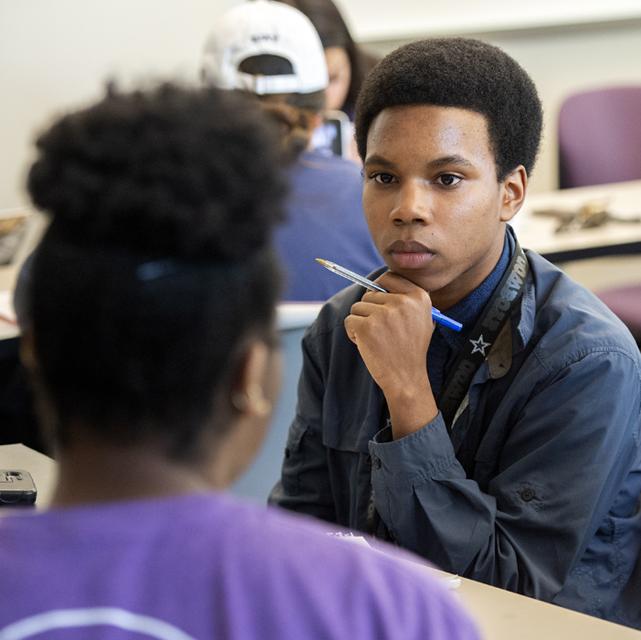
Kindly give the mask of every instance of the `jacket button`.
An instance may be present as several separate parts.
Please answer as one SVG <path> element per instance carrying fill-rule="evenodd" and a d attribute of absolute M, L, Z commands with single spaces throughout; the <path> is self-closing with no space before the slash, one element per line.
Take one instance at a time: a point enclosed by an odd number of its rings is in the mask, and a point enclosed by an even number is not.
<path fill-rule="evenodd" d="M 372 466 L 377 470 L 381 468 L 381 461 L 378 457 L 374 456 L 372 458 Z"/>
<path fill-rule="evenodd" d="M 535 491 L 530 487 L 525 487 L 519 492 L 520 496 L 523 501 L 528 502 L 532 500 L 536 497 Z"/>

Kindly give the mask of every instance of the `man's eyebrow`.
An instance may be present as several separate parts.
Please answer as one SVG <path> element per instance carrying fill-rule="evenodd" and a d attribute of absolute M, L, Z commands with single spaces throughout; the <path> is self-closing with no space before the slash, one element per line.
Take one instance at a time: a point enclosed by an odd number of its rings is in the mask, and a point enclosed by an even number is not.
<path fill-rule="evenodd" d="M 393 167 L 393 163 L 382 156 L 375 154 L 374 155 L 366 157 L 364 164 L 365 166 L 373 164 L 389 168 Z"/>
<path fill-rule="evenodd" d="M 444 166 L 454 165 L 464 167 L 472 167 L 473 163 L 464 157 L 457 154 L 452 155 L 443 156 L 430 161 L 427 164 L 428 167 L 433 168 L 440 168 Z"/>
<path fill-rule="evenodd" d="M 463 156 L 457 154 L 453 154 L 433 159 L 426 163 L 426 166 L 431 169 L 437 169 L 446 166 L 473 167 L 474 166 L 472 162 Z M 365 159 L 364 166 L 375 165 L 387 168 L 392 168 L 395 164 L 380 155 L 375 154 Z"/>

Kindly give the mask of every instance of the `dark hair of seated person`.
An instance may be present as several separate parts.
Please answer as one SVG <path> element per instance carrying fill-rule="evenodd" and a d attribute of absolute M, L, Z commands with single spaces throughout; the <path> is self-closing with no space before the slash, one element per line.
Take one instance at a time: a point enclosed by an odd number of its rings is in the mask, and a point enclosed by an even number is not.
<path fill-rule="evenodd" d="M 270 118 L 276 123 L 279 132 L 282 152 L 282 158 L 285 163 L 292 163 L 309 145 L 312 133 L 319 121 L 318 114 L 322 111 L 324 103 L 324 90 L 304 94 L 300 93 L 272 94 L 262 95 L 251 94 L 258 98 L 262 107 Z M 247 74 L 269 76 L 288 75 L 293 73 L 292 65 L 290 61 L 279 56 L 268 54 L 262 54 L 245 58 L 239 65 L 239 70 Z"/>
<path fill-rule="evenodd" d="M 98 104 L 60 119 L 37 140 L 38 156 L 28 176 L 28 190 L 34 203 L 52 219 L 35 256 L 30 291 L 32 357 L 27 354 L 57 444 L 61 450 L 82 439 L 119 447 L 144 447 L 149 444 L 169 459 L 193 461 L 203 453 L 203 438 L 220 441 L 239 409 L 233 399 L 249 342 L 258 341 L 274 351 L 274 307 L 280 293 L 280 272 L 270 244 L 273 226 L 281 220 L 284 189 L 274 131 L 253 100 L 237 93 L 212 89 L 192 89 L 166 84 L 145 91 L 123 92 L 111 86 Z"/>
<path fill-rule="evenodd" d="M 409 105 L 431 105 L 467 109 L 485 116 L 497 169 L 498 182 L 519 165 L 523 165 L 530 176 L 538 151 L 543 118 L 541 105 L 534 83 L 524 69 L 501 49 L 479 40 L 463 38 L 436 38 L 418 41 L 402 46 L 384 58 L 366 78 L 358 98 L 355 119 L 355 136 L 360 157 L 365 160 L 367 148 L 367 136 L 372 122 L 382 110 L 396 106 Z"/>

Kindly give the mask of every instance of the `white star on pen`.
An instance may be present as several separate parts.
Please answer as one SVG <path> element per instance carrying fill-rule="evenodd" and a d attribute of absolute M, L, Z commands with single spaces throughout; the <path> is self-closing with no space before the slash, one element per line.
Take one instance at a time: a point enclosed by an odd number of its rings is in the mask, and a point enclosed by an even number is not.
<path fill-rule="evenodd" d="M 485 342 L 482 333 L 477 340 L 470 339 L 470 341 L 473 346 L 472 354 L 479 352 L 485 357 L 485 349 L 490 346 L 490 343 Z"/>

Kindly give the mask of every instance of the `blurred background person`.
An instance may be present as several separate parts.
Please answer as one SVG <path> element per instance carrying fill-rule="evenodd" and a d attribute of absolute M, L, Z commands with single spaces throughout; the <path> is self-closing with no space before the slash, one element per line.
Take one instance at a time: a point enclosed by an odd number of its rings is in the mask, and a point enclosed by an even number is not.
<path fill-rule="evenodd" d="M 339 10 L 331 0 L 278 0 L 299 10 L 309 18 L 319 35 L 324 49 L 329 75 L 329 83 L 326 92 L 325 108 L 331 110 L 341 110 L 353 119 L 356 100 L 361 85 L 367 73 L 378 61 L 377 57 L 356 44 Z"/>
<path fill-rule="evenodd" d="M 258 0 L 236 6 L 223 15 L 213 28 L 206 43 L 201 75 L 205 83 L 226 89 L 243 91 L 257 96 L 265 111 L 278 123 L 291 191 L 287 203 L 287 222 L 276 231 L 275 243 L 286 270 L 285 300 L 323 301 L 346 286 L 346 282 L 315 264 L 314 257 L 326 258 L 365 275 L 383 264 L 369 236 L 361 205 L 362 180 L 359 168 L 346 159 L 310 148 L 311 135 L 322 120 L 328 77 L 323 49 L 319 37 L 309 19 L 292 7 L 268 0 Z"/>
<path fill-rule="evenodd" d="M 362 83 L 369 70 L 378 62 L 379 58 L 356 44 L 342 15 L 332 0 L 278 0 L 298 9 L 308 17 L 317 31 L 324 49 L 328 69 L 329 83 L 326 91 L 325 112 L 326 119 L 313 131 L 312 146 L 322 150 L 334 150 L 339 146 L 343 155 L 361 165 L 353 136 L 353 121 L 356 99 Z M 335 143 L 336 129 L 335 119 L 343 120 L 340 115 L 344 113 L 344 120 L 341 124 L 344 132 L 340 146 Z"/>
<path fill-rule="evenodd" d="M 60 469 L 51 509 L 40 513 L 11 512 L 0 519 L 0 638 L 38 637 L 95 638 L 94 626 L 112 638 L 150 637 L 188 640 L 198 638 L 412 638 L 476 640 L 473 625 L 422 567 L 330 538 L 313 524 L 274 509 L 240 503 L 220 494 L 252 458 L 263 437 L 278 386 L 280 358 L 275 339 L 274 314 L 279 291 L 279 267 L 270 240 L 274 225 L 282 218 L 284 187 L 271 126 L 253 102 L 230 92 L 162 86 L 145 92 L 122 93 L 112 88 L 101 102 L 58 120 L 38 141 L 38 155 L 27 182 L 33 203 L 53 219 L 32 261 L 28 328 L 23 338 L 23 357 L 36 384 L 42 420 L 55 444 Z"/>

